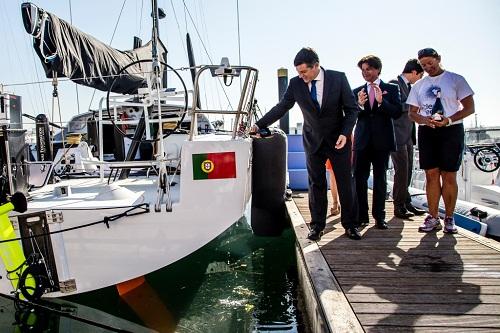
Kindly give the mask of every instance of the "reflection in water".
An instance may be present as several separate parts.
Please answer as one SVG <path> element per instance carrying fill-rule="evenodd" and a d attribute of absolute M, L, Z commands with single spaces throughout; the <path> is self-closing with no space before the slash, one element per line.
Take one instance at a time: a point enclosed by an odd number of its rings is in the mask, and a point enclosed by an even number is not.
<path fill-rule="evenodd" d="M 165 306 L 154 289 L 149 284 L 144 277 L 140 277 L 116 286 L 122 300 L 134 311 L 144 324 L 146 326 L 159 332 L 175 332 L 175 323 L 171 314 Z"/>
<path fill-rule="evenodd" d="M 15 302 L 2 296 L 0 299 L 0 332 L 24 333 L 41 332 L 65 333 L 72 332 L 90 332 L 94 333 L 115 332 L 152 333 L 153 331 L 140 325 L 118 317 L 113 316 L 105 312 L 79 304 L 60 299 L 53 299 L 41 302 L 34 307 L 28 307 L 24 302 Z"/>
<path fill-rule="evenodd" d="M 72 301 L 105 311 L 115 316 L 121 317 L 162 332 L 243 332 L 262 331 L 285 332 L 303 332 L 304 325 L 297 308 L 297 280 L 296 261 L 294 249 L 295 240 L 291 229 L 286 229 L 281 237 L 257 237 L 253 235 L 246 221 L 242 219 L 213 241 L 191 255 L 165 268 L 147 275 L 145 283 L 139 283 L 139 287 L 124 294 L 121 299 L 115 287 L 71 297 Z"/>

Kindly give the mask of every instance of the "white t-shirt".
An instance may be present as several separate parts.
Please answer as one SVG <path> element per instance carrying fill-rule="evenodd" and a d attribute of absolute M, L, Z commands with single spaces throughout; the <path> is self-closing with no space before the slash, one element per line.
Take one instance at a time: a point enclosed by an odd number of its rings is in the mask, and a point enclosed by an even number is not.
<path fill-rule="evenodd" d="M 431 112 L 436 99 L 437 93 L 440 92 L 445 117 L 449 117 L 464 108 L 459 101 L 467 97 L 473 95 L 474 93 L 466 81 L 462 76 L 452 72 L 446 71 L 435 77 L 426 76 L 415 83 L 411 90 L 406 103 L 420 108 L 418 113 L 423 116 L 431 116 Z M 462 122 L 457 120 L 457 123 Z"/>

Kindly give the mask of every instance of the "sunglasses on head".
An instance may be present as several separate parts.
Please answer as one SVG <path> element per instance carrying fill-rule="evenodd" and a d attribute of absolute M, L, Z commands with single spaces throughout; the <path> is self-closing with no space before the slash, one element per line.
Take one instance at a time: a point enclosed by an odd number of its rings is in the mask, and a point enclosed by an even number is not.
<path fill-rule="evenodd" d="M 435 50 L 431 48 L 425 48 L 418 51 L 418 57 L 419 59 L 425 57 L 439 57 L 439 55 L 436 50 Z"/>

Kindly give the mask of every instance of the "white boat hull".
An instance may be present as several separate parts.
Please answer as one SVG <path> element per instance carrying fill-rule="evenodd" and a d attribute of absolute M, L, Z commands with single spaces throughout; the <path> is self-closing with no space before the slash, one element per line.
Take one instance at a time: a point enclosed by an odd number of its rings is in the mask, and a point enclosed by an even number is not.
<path fill-rule="evenodd" d="M 131 207 L 145 203 L 149 203 L 149 212 L 131 216 L 125 216 L 109 223 L 109 229 L 104 223 L 51 235 L 59 282 L 74 278 L 77 290 L 65 293 L 59 292 L 48 293 L 43 297 L 55 297 L 90 291 L 106 287 L 144 275 L 168 265 L 190 254 L 209 242 L 241 218 L 248 211 L 251 197 L 251 140 L 242 140 L 186 142 L 182 149 L 182 174 L 170 180 L 178 184 L 172 187 L 172 212 L 167 212 L 163 203 L 161 212 L 156 212 L 154 208 L 157 197 L 157 177 L 132 178 L 116 181 L 110 185 L 96 178 L 86 179 L 72 179 L 48 186 L 32 194 L 33 200 L 28 203 L 29 212 L 52 210 L 62 213 L 64 222 L 49 224 L 51 231 L 76 227 L 123 213 Z M 192 154 L 235 151 L 237 174 L 235 178 L 194 180 Z M 12 284 L 6 279 L 0 279 L 0 292 L 9 294 L 12 290 Z M 70 186 L 70 195 L 63 197 L 56 197 L 56 187 Z M 142 211 L 135 208 L 134 213 Z M 0 267 L 4 273 L 6 268 Z"/>

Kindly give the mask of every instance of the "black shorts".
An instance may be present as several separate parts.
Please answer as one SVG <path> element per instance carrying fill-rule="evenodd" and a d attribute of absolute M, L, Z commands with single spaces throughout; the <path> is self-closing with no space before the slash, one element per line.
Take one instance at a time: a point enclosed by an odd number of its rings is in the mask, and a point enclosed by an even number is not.
<path fill-rule="evenodd" d="M 458 171 L 462 162 L 464 147 L 464 128 L 463 124 L 456 124 L 451 126 L 438 128 L 433 128 L 426 126 L 418 126 L 418 137 L 419 159 L 420 168 L 425 170 L 437 168 L 443 171 L 454 172 Z"/>

